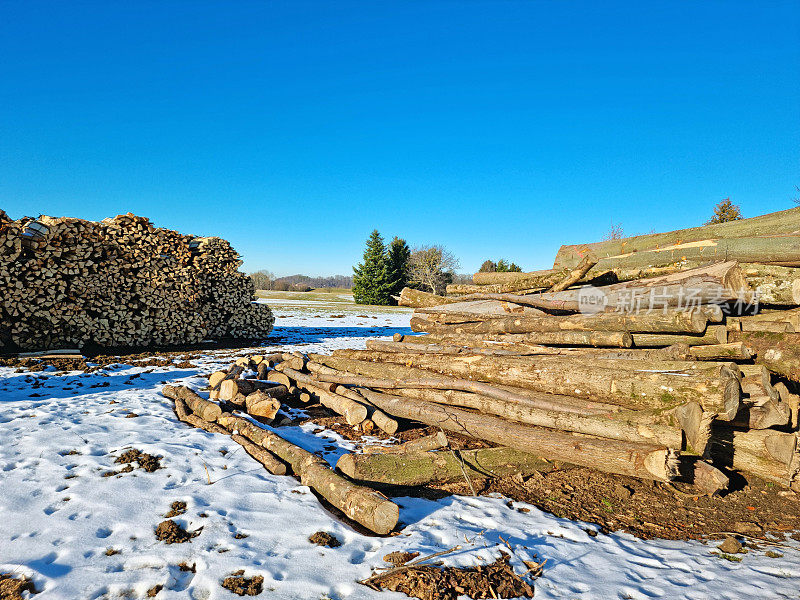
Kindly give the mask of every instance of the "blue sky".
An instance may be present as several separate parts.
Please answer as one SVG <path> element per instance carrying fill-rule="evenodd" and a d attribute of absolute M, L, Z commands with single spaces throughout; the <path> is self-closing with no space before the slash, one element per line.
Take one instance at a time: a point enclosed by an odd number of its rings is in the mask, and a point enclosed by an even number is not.
<path fill-rule="evenodd" d="M 598 240 L 616 222 L 630 235 L 693 226 L 707 219 L 715 203 L 729 196 L 749 216 L 791 207 L 800 181 L 800 2 L 574 2 L 570 1 L 352 2 L 0 2 L 0 206 L 14 217 L 44 213 L 98 219 L 130 211 L 182 232 L 226 237 L 244 255 L 246 270 L 266 268 L 280 274 L 348 274 L 372 228 L 415 244 L 443 243 L 461 259 L 462 271 L 474 271 L 484 259 L 504 257 L 528 269 L 548 268 L 560 244 Z"/>

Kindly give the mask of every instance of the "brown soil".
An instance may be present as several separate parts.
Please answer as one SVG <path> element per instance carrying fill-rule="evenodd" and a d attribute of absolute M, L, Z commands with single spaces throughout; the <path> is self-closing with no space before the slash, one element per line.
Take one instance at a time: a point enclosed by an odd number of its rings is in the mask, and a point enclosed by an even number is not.
<path fill-rule="evenodd" d="M 334 548 L 341 546 L 341 541 L 334 536 L 326 532 L 319 531 L 309 536 L 308 541 L 316 545 Z"/>
<path fill-rule="evenodd" d="M 0 600 L 24 600 L 23 592 L 28 592 L 32 594 L 38 593 L 31 579 L 24 576 L 16 577 L 12 574 L 5 573 L 0 575 Z"/>
<path fill-rule="evenodd" d="M 240 596 L 255 596 L 261 594 L 264 580 L 263 576 L 256 576 L 249 578 L 244 577 L 244 569 L 233 573 L 222 581 L 221 586 Z"/>
<path fill-rule="evenodd" d="M 377 590 L 384 589 L 401 592 L 411 597 L 423 600 L 456 600 L 463 595 L 474 599 L 497 598 L 531 598 L 535 595 L 533 587 L 514 572 L 509 563 L 509 555 L 503 554 L 494 563 L 467 568 L 424 566 L 414 566 L 402 567 L 370 579 L 366 584 Z"/>
<path fill-rule="evenodd" d="M 188 542 L 193 538 L 200 534 L 202 528 L 191 532 L 185 530 L 173 520 L 165 520 L 158 525 L 155 530 L 155 535 L 158 540 L 167 544 Z"/>
<path fill-rule="evenodd" d="M 186 512 L 187 506 L 185 502 L 181 501 L 174 501 L 171 505 L 170 510 L 164 516 L 167 518 L 178 516 L 183 514 Z"/>
<path fill-rule="evenodd" d="M 156 597 L 161 590 L 163 589 L 163 585 L 158 584 L 147 590 L 146 596 L 150 598 Z"/>
<path fill-rule="evenodd" d="M 161 468 L 160 462 L 162 457 L 145 453 L 137 449 L 131 449 L 124 452 L 122 455 L 115 459 L 115 463 L 120 464 L 129 464 L 137 461 L 139 467 L 143 469 L 147 472 L 153 472 Z"/>
<path fill-rule="evenodd" d="M 515 506 L 514 501 L 525 502 L 560 517 L 597 524 L 602 532 L 625 531 L 641 538 L 700 539 L 726 532 L 763 538 L 766 533 L 781 534 L 796 532 L 793 537 L 800 539 L 800 496 L 784 490 L 774 485 L 751 477 L 747 484 L 734 480 L 741 487 L 721 497 L 699 496 L 692 486 L 680 483 L 665 484 L 608 474 L 589 469 L 567 467 L 537 474 L 524 479 L 518 476 L 471 482 L 479 495 L 500 493 L 509 498 L 509 507 L 526 513 L 528 508 Z M 465 482 L 429 487 L 440 492 L 470 494 L 469 484 Z"/>

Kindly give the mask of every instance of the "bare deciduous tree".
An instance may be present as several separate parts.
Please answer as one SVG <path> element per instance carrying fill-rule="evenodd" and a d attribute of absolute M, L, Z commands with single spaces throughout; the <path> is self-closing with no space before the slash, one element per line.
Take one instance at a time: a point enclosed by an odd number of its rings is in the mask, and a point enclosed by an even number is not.
<path fill-rule="evenodd" d="M 446 285 L 452 281 L 456 269 L 460 268 L 460 264 L 457 258 L 449 251 L 440 245 L 427 245 L 414 248 L 409 261 L 412 281 L 421 287 L 441 295 L 445 292 Z"/>

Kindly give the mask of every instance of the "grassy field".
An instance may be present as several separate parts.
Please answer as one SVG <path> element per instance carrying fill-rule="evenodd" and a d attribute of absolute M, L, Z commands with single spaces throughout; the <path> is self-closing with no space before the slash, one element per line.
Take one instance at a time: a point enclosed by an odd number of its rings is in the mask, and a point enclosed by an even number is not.
<path fill-rule="evenodd" d="M 269 305 L 277 316 L 328 316 L 334 314 L 350 316 L 385 314 L 390 313 L 409 313 L 413 310 L 405 307 L 360 305 L 355 303 L 350 290 L 337 288 L 322 288 L 307 292 L 258 290 L 256 294 L 260 301 Z"/>

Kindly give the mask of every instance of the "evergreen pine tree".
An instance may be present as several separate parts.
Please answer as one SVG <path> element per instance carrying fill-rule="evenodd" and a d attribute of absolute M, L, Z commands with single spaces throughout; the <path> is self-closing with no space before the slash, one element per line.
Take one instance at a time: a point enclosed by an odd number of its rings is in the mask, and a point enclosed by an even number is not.
<path fill-rule="evenodd" d="M 388 266 L 389 280 L 392 286 L 391 291 L 391 295 L 399 295 L 403 288 L 407 286 L 410 278 L 410 271 L 409 260 L 412 252 L 403 238 L 394 237 L 388 248 Z"/>
<path fill-rule="evenodd" d="M 357 304 L 386 305 L 391 303 L 391 291 L 392 283 L 389 279 L 386 248 L 380 233 L 374 229 L 368 238 L 363 257 L 363 262 L 354 268 L 353 289 L 354 300 Z"/>

